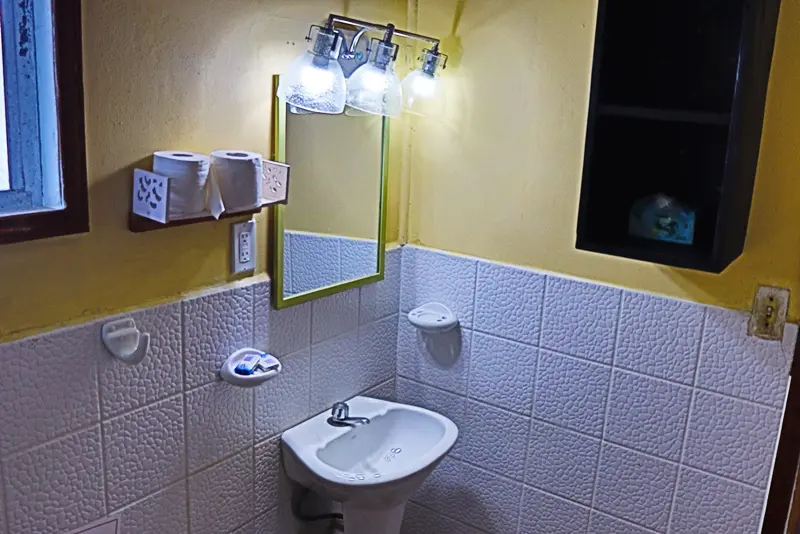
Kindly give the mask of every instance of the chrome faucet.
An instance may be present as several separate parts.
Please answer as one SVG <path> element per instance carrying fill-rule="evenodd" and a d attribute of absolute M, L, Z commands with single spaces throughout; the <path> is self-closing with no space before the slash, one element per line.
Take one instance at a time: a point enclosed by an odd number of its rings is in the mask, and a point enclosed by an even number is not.
<path fill-rule="evenodd" d="M 349 417 L 349 407 L 346 403 L 341 402 L 333 404 L 331 415 L 327 420 L 328 424 L 338 427 L 356 427 L 367 424 L 371 422 L 369 418 L 361 417 Z"/>

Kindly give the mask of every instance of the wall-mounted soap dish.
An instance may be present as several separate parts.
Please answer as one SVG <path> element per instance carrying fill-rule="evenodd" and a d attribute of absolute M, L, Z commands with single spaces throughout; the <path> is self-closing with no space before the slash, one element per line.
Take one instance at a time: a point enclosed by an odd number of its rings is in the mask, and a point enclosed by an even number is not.
<path fill-rule="evenodd" d="M 451 330 L 459 324 L 458 320 L 451 310 L 445 305 L 438 303 L 428 303 L 413 310 L 408 314 L 408 318 L 412 325 L 426 333 L 443 333 Z"/>
<path fill-rule="evenodd" d="M 273 356 L 253 348 L 245 348 L 234 353 L 227 359 L 220 370 L 220 377 L 225 381 L 233 385 L 241 387 L 256 387 L 276 376 L 282 371 L 282 364 Z"/>

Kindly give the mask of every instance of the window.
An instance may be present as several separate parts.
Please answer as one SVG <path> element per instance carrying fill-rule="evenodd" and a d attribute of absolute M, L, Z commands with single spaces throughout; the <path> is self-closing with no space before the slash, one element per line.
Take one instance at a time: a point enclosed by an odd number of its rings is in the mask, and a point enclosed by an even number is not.
<path fill-rule="evenodd" d="M 80 0 L 0 0 L 0 38 L 2 66 L 0 84 L 4 98 L 0 100 L 0 244 L 88 231 L 88 213 L 83 100 Z"/>

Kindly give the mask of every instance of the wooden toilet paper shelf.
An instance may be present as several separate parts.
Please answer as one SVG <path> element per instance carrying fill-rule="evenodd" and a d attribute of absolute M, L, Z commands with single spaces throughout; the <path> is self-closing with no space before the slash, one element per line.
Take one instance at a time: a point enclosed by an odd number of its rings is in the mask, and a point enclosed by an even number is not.
<path fill-rule="evenodd" d="M 129 215 L 129 231 L 137 233 L 149 232 L 164 229 L 190 225 L 199 223 L 210 222 L 227 219 L 247 217 L 259 213 L 265 208 L 283 202 L 266 203 L 256 209 L 231 213 L 224 213 L 217 219 L 210 215 L 205 215 L 194 218 L 171 221 L 163 223 L 140 216 L 132 212 Z"/>

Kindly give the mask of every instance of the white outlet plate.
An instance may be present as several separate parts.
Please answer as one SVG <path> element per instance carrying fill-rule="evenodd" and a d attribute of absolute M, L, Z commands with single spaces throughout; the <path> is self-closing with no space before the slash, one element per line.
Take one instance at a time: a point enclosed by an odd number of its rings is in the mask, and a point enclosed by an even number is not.
<path fill-rule="evenodd" d="M 232 245 L 231 250 L 232 270 L 234 274 L 252 272 L 255 270 L 256 242 L 256 225 L 255 220 L 251 220 L 232 225 Z"/>

